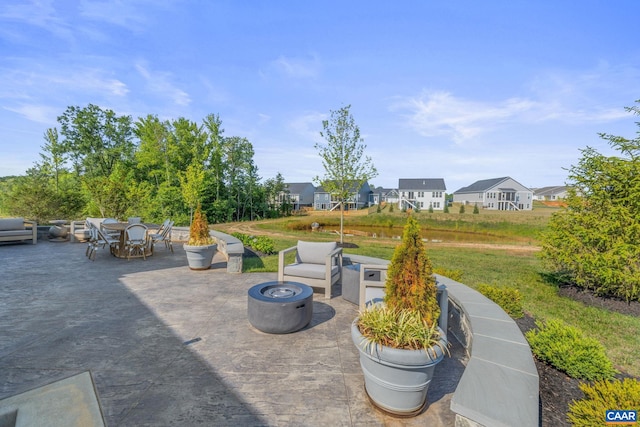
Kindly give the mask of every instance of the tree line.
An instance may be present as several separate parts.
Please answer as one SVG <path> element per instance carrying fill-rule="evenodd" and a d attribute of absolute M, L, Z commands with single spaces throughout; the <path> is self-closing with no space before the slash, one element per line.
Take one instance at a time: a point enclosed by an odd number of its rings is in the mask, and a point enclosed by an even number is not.
<path fill-rule="evenodd" d="M 90 104 L 85 107 L 69 106 L 57 120 L 59 126 L 46 130 L 39 160 L 22 176 L 4 177 L 0 179 L 0 214 L 22 216 L 44 223 L 52 219 L 79 219 L 89 216 L 123 218 L 140 215 L 146 221 L 160 221 L 170 217 L 179 225 L 188 224 L 193 211 L 199 203 L 211 223 L 237 221 L 276 217 L 290 213 L 291 205 L 276 203 L 279 193 L 285 191 L 284 179 L 281 174 L 261 182 L 254 160 L 254 150 L 250 141 L 240 136 L 225 136 L 219 115 L 209 114 L 199 124 L 184 117 L 171 120 L 161 120 L 154 114 L 135 120 L 126 115 L 118 115 L 113 111 Z"/>

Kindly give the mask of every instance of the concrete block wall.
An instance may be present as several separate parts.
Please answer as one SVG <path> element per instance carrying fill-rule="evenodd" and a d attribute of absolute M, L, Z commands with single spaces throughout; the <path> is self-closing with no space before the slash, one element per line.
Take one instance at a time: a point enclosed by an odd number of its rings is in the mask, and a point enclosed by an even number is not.
<path fill-rule="evenodd" d="M 451 401 L 451 410 L 456 413 L 456 427 L 507 426 L 539 427 L 539 377 L 529 345 L 516 323 L 502 308 L 480 293 L 460 283 L 443 276 L 436 275 L 438 282 L 445 285 L 449 293 L 449 330 L 466 348 L 469 354 L 469 360 Z"/>

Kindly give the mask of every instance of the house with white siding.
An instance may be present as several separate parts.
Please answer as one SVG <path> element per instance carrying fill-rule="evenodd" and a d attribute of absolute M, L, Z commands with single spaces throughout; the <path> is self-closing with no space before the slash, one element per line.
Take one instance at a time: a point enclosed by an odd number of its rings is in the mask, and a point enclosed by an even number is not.
<path fill-rule="evenodd" d="M 547 187 L 533 189 L 534 195 L 534 200 L 549 201 L 553 201 L 562 200 L 567 197 L 567 186 L 549 186 Z"/>
<path fill-rule="evenodd" d="M 469 186 L 461 188 L 453 193 L 453 202 L 466 204 L 477 205 L 485 209 L 496 210 L 532 210 L 533 204 L 533 191 L 519 183 L 510 177 L 502 177 L 477 181 Z"/>
<path fill-rule="evenodd" d="M 399 199 L 398 204 L 398 209 L 411 209 L 426 210 L 431 207 L 434 210 L 443 210 L 445 206 L 445 197 L 446 187 L 444 179 L 440 178 L 420 178 L 416 179 L 399 179 L 398 188 Z"/>

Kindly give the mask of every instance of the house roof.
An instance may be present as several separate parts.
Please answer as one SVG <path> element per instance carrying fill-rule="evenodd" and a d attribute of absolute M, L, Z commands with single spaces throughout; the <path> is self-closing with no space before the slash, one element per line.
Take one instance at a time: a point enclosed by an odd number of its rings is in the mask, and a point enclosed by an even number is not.
<path fill-rule="evenodd" d="M 368 182 L 364 182 L 361 187 L 358 188 L 356 184 L 353 184 L 350 189 L 351 191 L 355 193 L 362 192 L 362 191 L 365 187 L 368 189 L 368 193 L 372 192 L 369 186 Z M 315 193 L 326 193 L 329 192 L 322 187 L 322 186 L 318 186 L 315 190 Z"/>
<path fill-rule="evenodd" d="M 501 178 L 496 178 L 477 181 L 469 186 L 460 188 L 460 189 L 454 192 L 454 194 L 459 193 L 477 193 L 486 191 L 498 185 L 502 182 L 511 178 L 509 177 L 499 177 Z"/>
<path fill-rule="evenodd" d="M 312 183 L 307 182 L 305 183 L 285 183 L 285 189 L 289 191 L 290 193 L 297 194 L 301 193 L 310 186 L 315 190 L 315 188 Z"/>
<path fill-rule="evenodd" d="M 539 188 L 534 190 L 534 195 L 539 196 L 556 195 L 567 191 L 567 186 L 547 186 L 549 187 L 545 187 Z"/>
<path fill-rule="evenodd" d="M 398 190 L 427 190 L 446 191 L 444 179 L 440 178 L 419 178 L 415 179 L 399 179 Z"/>
<path fill-rule="evenodd" d="M 388 195 L 394 193 L 397 195 L 398 195 L 398 191 L 397 189 L 387 188 L 380 188 L 380 193 L 384 195 Z"/>

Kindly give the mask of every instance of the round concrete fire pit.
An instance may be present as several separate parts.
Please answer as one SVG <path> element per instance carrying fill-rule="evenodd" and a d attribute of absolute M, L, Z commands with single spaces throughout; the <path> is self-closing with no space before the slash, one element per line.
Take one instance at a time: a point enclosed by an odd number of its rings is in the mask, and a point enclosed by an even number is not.
<path fill-rule="evenodd" d="M 307 325 L 312 320 L 313 292 L 312 287 L 296 282 L 282 282 L 274 281 L 258 284 L 248 290 L 248 319 L 252 326 L 266 333 L 283 334 L 298 331 Z"/>

